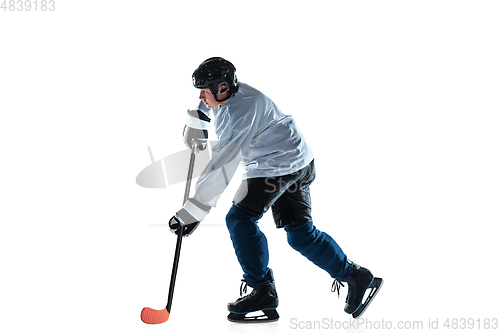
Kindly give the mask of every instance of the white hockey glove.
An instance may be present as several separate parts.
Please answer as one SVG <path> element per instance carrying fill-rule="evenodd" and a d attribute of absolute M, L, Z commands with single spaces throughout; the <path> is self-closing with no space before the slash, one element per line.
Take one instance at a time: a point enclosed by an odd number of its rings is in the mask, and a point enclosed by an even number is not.
<path fill-rule="evenodd" d="M 179 228 L 184 227 L 183 236 L 187 236 L 191 235 L 201 222 L 208 214 L 211 208 L 211 207 L 202 204 L 194 198 L 190 198 L 184 205 L 182 209 L 180 210 L 170 219 L 169 224 L 171 231 L 178 235 L 179 233 Z"/>
<path fill-rule="evenodd" d="M 188 148 L 192 149 L 193 142 L 197 144 L 199 150 L 204 150 L 207 145 L 208 133 L 208 129 L 210 121 L 210 118 L 201 111 L 197 110 L 188 110 L 186 116 L 186 124 L 184 128 L 183 134 L 184 138 L 184 142 Z"/>

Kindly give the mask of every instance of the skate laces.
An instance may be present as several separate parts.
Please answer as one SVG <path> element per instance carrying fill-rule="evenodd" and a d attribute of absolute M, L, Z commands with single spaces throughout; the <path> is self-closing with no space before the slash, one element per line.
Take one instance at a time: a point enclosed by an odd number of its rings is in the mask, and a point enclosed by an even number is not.
<path fill-rule="evenodd" d="M 241 279 L 242 282 L 240 286 L 240 298 L 237 299 L 237 301 L 243 301 L 250 298 L 254 296 L 256 292 L 256 290 L 254 289 L 248 294 L 244 296 L 243 295 L 247 293 L 247 283 L 245 279 Z"/>
<path fill-rule="evenodd" d="M 240 296 L 242 296 L 247 293 L 247 285 L 248 287 L 246 280 L 244 279 L 241 280 L 242 282 L 240 286 Z"/>
<path fill-rule="evenodd" d="M 332 285 L 331 290 L 333 292 L 337 291 L 336 292 L 338 293 L 338 297 L 340 298 L 340 287 L 344 287 L 344 284 L 340 281 L 336 279 L 335 279 Z"/>

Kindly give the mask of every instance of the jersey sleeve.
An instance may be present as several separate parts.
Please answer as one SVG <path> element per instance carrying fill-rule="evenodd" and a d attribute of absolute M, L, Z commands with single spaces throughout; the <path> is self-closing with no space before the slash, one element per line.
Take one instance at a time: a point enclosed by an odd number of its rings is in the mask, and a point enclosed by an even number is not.
<path fill-rule="evenodd" d="M 204 170 L 196 185 L 194 198 L 200 202 L 211 207 L 215 207 L 220 196 L 225 190 L 233 177 L 242 158 L 252 141 L 258 130 L 260 120 L 259 103 L 254 100 L 246 105 L 242 105 L 238 108 L 232 105 L 222 108 L 217 118 L 216 128 L 219 138 L 219 142 L 213 148 L 211 161 Z"/>

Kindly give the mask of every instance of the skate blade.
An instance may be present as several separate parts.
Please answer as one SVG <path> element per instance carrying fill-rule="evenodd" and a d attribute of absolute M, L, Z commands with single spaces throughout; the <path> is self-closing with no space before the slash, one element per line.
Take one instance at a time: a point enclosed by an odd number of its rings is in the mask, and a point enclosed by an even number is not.
<path fill-rule="evenodd" d="M 382 286 L 383 284 L 383 279 L 381 278 L 374 278 L 374 279 L 367 289 L 371 289 L 371 291 L 363 304 L 363 300 L 357 310 L 352 313 L 353 318 L 359 318 L 366 310 Z"/>
<path fill-rule="evenodd" d="M 246 316 L 250 313 L 237 313 L 231 312 L 227 317 L 229 321 L 237 323 L 265 323 L 278 321 L 279 317 L 278 313 L 277 313 L 276 309 L 266 309 L 264 310 L 259 310 L 264 314 L 253 316 Z"/>

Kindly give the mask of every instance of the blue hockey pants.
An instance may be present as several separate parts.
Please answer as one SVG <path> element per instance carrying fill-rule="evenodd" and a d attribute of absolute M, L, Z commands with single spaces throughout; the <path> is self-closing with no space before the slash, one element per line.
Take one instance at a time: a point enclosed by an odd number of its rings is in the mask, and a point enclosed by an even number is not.
<path fill-rule="evenodd" d="M 252 288 L 268 281 L 268 271 L 269 253 L 267 239 L 258 226 L 258 221 L 270 207 L 273 212 L 273 216 L 277 227 L 285 229 L 289 245 L 317 266 L 329 273 L 332 278 L 342 281 L 348 281 L 350 274 L 350 265 L 345 254 L 340 247 L 330 235 L 317 229 L 313 224 L 311 216 L 311 206 L 309 190 L 309 186 L 315 178 L 314 160 L 309 166 L 294 174 L 278 177 L 248 179 L 235 196 L 233 204 L 226 217 L 226 223 L 236 255 L 244 273 L 243 277 Z"/>

